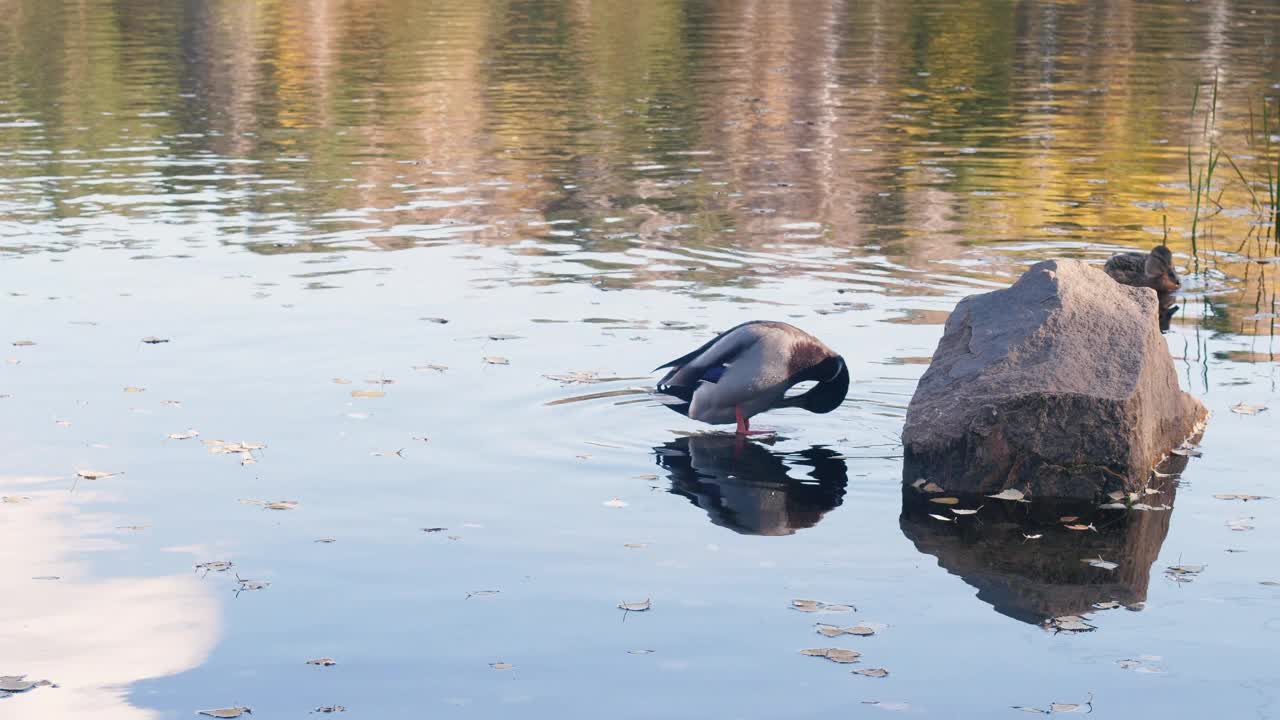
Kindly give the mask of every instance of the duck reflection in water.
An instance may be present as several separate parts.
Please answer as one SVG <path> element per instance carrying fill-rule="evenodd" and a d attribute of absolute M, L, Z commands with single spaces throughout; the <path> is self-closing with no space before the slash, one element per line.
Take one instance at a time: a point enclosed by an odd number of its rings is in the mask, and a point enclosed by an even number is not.
<path fill-rule="evenodd" d="M 794 452 L 779 452 L 762 443 L 727 434 L 706 434 L 678 438 L 654 449 L 657 464 L 668 472 L 671 483 L 670 492 L 683 496 L 705 511 L 713 523 L 742 534 L 771 536 L 792 535 L 796 530 L 812 527 L 828 512 L 841 504 L 847 483 L 847 467 L 841 456 L 829 448 L 817 446 Z"/>
<path fill-rule="evenodd" d="M 940 567 L 977 589 L 977 597 L 1002 614 L 1024 622 L 1039 624 L 1048 618 L 1091 612 L 1094 604 L 1114 601 L 1136 611 L 1146 599 L 1152 568 L 1169 529 L 1172 510 L 1104 510 L 1094 505 L 1040 501 L 1025 503 L 980 498 L 959 507 L 983 507 L 977 515 L 953 517 L 945 505 L 928 502 L 928 495 L 904 483 L 900 528 L 921 553 L 935 556 Z M 1162 491 L 1137 498 L 1137 502 L 1157 507 L 1173 506 L 1177 480 L 1170 476 L 1151 486 Z M 1173 457 L 1160 470 L 1175 476 L 1186 465 L 1186 458 Z M 1118 564 L 1113 570 L 1087 564 L 1095 558 Z M 1093 526 L 1086 530 L 1072 530 L 1065 526 Z M 953 518 L 951 522 L 940 521 L 930 514 Z M 1064 519 L 1074 516 L 1079 519 L 1064 523 Z"/>

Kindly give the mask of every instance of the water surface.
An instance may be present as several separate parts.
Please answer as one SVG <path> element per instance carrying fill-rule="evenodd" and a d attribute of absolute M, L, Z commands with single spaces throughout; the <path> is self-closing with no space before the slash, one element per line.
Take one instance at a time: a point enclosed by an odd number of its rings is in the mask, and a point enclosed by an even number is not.
<path fill-rule="evenodd" d="M 1259 241 L 1271 227 L 1223 159 L 1193 238 L 1187 148 L 1199 173 L 1210 134 L 1259 196 L 1276 157 L 1275 103 L 1280 79 L 1280 12 L 1269 2 L 795 2 L 140 2 L 0 0 L 0 495 L 0 585 L 9 617 L 0 632 L 0 671 L 58 683 L 0 700 L 0 717 L 186 718 L 199 709 L 246 705 L 262 718 L 297 718 L 339 704 L 349 717 L 794 718 L 877 715 L 904 702 L 907 714 L 984 718 L 1089 699 L 1097 717 L 1272 717 L 1280 713 L 1280 687 L 1272 667 L 1280 620 L 1280 501 L 1226 502 L 1215 493 L 1273 494 L 1275 413 L 1233 414 L 1237 402 L 1276 406 L 1274 249 Z M 1051 256 L 1095 260 L 1166 237 L 1186 278 L 1169 341 L 1183 384 L 1213 411 L 1202 451 L 1159 496 L 1173 512 L 1098 517 L 1098 533 L 1063 530 L 1045 514 L 990 505 L 965 524 L 942 524 L 903 500 L 899 435 L 907 403 L 953 305 L 966 295 L 1008 285 L 1028 264 Z M 842 351 L 855 377 L 848 401 L 829 416 L 783 411 L 756 420 L 779 436 L 740 447 L 635 394 L 556 402 L 649 385 L 648 370 L 748 318 L 790 320 Z M 1040 621 L 1111 600 L 1132 608 L 1095 611 L 1093 633 L 1052 633 Z M 860 665 L 838 665 L 797 651 L 834 645 L 864 652 Z M 877 636 L 822 638 L 813 623 L 872 624 Z M 804 614 L 788 607 L 797 598 L 857 606 L 855 613 Z M 210 453 L 208 440 L 266 445 L 243 453 Z M 1178 563 L 1207 566 L 1187 583 L 1164 572 Z M 653 610 L 624 614 L 616 604 L 647 599 Z M 883 680 L 849 674 L 850 668 L 888 668 Z M 1216 76 L 1215 135 L 1204 130 Z M 1109 571 L 1079 562 L 1100 555 L 1120 565 Z M 210 560 L 235 563 L 228 572 L 196 570 Z M 121 474 L 77 480 L 81 469 Z"/>

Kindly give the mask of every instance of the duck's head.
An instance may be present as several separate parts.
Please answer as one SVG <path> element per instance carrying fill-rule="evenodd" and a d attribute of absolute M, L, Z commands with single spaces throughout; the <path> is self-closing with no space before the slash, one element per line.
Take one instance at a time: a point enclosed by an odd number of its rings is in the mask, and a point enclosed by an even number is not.
<path fill-rule="evenodd" d="M 1144 272 L 1149 286 L 1161 293 L 1171 293 L 1177 291 L 1180 286 L 1180 281 L 1174 269 L 1172 255 L 1167 246 L 1159 245 L 1153 248 L 1145 261 Z"/>
<path fill-rule="evenodd" d="M 841 356 L 832 355 L 813 366 L 800 377 L 796 382 L 815 381 L 815 385 L 806 392 L 787 399 L 786 404 L 790 406 L 799 407 L 814 413 L 823 414 L 833 411 L 840 406 L 846 397 L 850 381 L 847 365 Z"/>

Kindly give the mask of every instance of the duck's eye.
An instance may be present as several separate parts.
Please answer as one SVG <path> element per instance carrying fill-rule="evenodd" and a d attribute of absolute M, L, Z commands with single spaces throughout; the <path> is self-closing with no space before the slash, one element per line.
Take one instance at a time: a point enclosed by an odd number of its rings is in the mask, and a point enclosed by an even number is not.
<path fill-rule="evenodd" d="M 790 387 L 785 394 L 785 397 L 790 398 L 802 395 L 818 385 L 817 381 L 803 381 Z"/>

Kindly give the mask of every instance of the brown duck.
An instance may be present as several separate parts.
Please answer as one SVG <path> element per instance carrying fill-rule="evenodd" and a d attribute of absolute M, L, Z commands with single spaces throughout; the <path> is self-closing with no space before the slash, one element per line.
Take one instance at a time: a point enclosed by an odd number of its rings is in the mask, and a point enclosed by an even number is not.
<path fill-rule="evenodd" d="M 1171 317 L 1179 308 L 1173 304 L 1175 294 L 1181 284 L 1173 265 L 1172 255 L 1167 246 L 1158 245 L 1153 247 L 1150 253 L 1124 253 L 1115 255 L 1108 260 L 1104 268 L 1105 272 L 1119 283 L 1139 287 L 1149 287 L 1156 291 L 1159 302 L 1159 320 L 1161 329 L 1166 331 Z"/>

